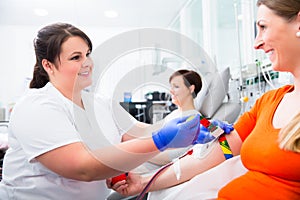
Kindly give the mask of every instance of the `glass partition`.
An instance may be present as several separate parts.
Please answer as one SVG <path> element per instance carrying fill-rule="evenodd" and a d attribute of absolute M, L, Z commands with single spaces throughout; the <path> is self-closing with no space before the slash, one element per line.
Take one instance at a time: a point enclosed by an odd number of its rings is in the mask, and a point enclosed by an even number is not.
<path fill-rule="evenodd" d="M 228 66 L 230 67 L 233 73 L 239 74 L 241 66 L 255 61 L 255 52 L 253 48 L 253 43 L 255 35 L 255 28 L 254 24 L 255 18 L 255 4 L 256 0 L 192 0 L 184 6 L 179 14 L 170 25 L 169 28 L 177 31 L 188 36 L 200 45 L 205 50 L 215 63 L 220 70 Z"/>

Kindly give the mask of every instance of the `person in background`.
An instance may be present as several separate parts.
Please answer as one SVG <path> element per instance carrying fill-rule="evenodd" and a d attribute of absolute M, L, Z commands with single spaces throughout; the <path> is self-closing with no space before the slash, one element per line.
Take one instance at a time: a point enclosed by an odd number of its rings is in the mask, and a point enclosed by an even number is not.
<path fill-rule="evenodd" d="M 114 110 L 121 119 L 116 123 L 108 103 L 105 99 L 98 98 L 83 90 L 92 84 L 92 71 L 94 66 L 90 57 L 92 50 L 92 43 L 86 34 L 71 24 L 61 23 L 55 23 L 42 28 L 38 33 L 34 41 L 34 46 L 36 57 L 36 63 L 33 76 L 28 93 L 16 104 L 10 117 L 9 130 L 9 147 L 4 158 L 3 178 L 0 184 L 0 199 L 7 199 L 89 199 L 104 199 L 109 193 L 103 180 L 134 168 L 166 149 L 189 146 L 198 139 L 199 129 L 199 115 L 195 115 L 192 120 L 185 122 L 187 117 L 174 119 L 157 131 L 148 126 L 141 127 L 119 104 L 114 105 Z M 140 139 L 134 139 L 127 142 L 116 144 L 110 136 L 122 134 L 127 132 L 144 131 L 151 136 Z M 93 117 L 93 113 L 98 113 L 99 117 Z"/>
<path fill-rule="evenodd" d="M 194 99 L 202 88 L 202 81 L 200 75 L 196 72 L 192 70 L 181 69 L 176 71 L 170 76 L 169 81 L 171 87 L 170 91 L 172 99 L 172 103 L 176 105 L 177 109 L 174 110 L 169 114 L 165 117 L 163 121 L 166 122 L 170 121 L 173 119 L 183 116 L 188 116 L 197 114 L 201 114 L 195 109 L 194 103 Z M 170 162 L 174 159 L 185 153 L 191 146 L 183 148 L 170 149 L 160 153 L 153 158 L 148 161 L 156 165 L 152 168 L 160 167 Z M 123 141 L 131 139 L 130 135 L 128 133 L 123 135 Z"/>
<path fill-rule="evenodd" d="M 181 70 L 176 71 L 170 76 L 169 81 L 171 87 L 170 92 L 173 105 L 174 103 L 178 108 L 174 110 L 163 119 L 167 122 L 180 116 L 187 116 L 191 115 L 200 114 L 196 109 L 194 105 L 194 99 L 200 91 L 202 87 L 202 81 L 200 75 L 196 72 L 192 70 L 181 69 Z M 155 164 L 161 167 L 166 164 L 177 158 L 186 152 L 190 147 L 184 147 L 186 148 L 170 149 L 165 151 L 159 154 L 153 158 L 148 161 Z"/>
<path fill-rule="evenodd" d="M 196 72 L 192 70 L 181 69 L 174 72 L 169 78 L 170 87 L 170 91 L 172 99 L 172 103 L 174 103 L 178 108 L 173 111 L 163 119 L 167 122 L 180 116 L 187 116 L 191 115 L 200 114 L 198 110 L 196 110 L 194 103 L 194 99 L 196 98 L 202 87 L 202 80 L 200 75 Z M 168 163 L 182 155 L 192 147 L 191 147 L 173 149 L 167 150 L 163 152 L 148 161 L 156 164 L 160 166 L 164 165 Z M 201 154 L 203 158 L 208 152 L 218 145 L 217 139 L 210 142 L 205 144 L 197 144 L 194 148 L 195 153 Z M 216 163 L 224 161 L 224 156 L 216 157 Z M 231 125 L 223 123 L 222 129 L 230 129 Z M 218 120 L 213 118 L 212 122 L 218 125 Z M 201 126 L 204 131 L 208 131 L 205 127 Z"/>
<path fill-rule="evenodd" d="M 232 199 L 236 200 L 243 199 L 281 199 L 296 200 L 300 199 L 300 155 L 298 151 L 286 149 L 283 141 L 289 141 L 288 134 L 280 134 L 281 128 L 294 126 L 295 124 L 288 125 L 300 111 L 300 69 L 300 59 L 299 55 L 300 51 L 300 0 L 258 0 L 257 3 L 258 8 L 256 24 L 258 29 L 258 33 L 255 40 L 255 49 L 260 49 L 268 54 L 274 71 L 289 72 L 294 76 L 294 84 L 284 86 L 274 90 L 269 91 L 259 98 L 251 109 L 240 117 L 234 125 L 234 130 L 227 137 L 231 147 L 241 145 L 240 157 L 247 171 L 239 176 L 225 183 L 219 190 L 218 195 L 213 198 L 221 199 Z M 220 166 L 225 165 L 222 171 L 214 170 L 209 166 L 212 161 L 203 162 L 202 165 L 207 166 L 207 170 L 204 174 L 199 174 L 198 166 L 187 160 L 182 160 L 181 166 L 187 165 L 191 171 L 198 171 L 194 175 L 198 174 L 198 181 L 207 184 L 213 184 L 217 181 L 213 178 L 215 174 L 220 175 L 234 172 L 230 167 L 226 167 L 230 161 L 221 163 Z M 132 177 L 130 180 L 122 182 L 114 187 L 114 189 L 124 194 L 132 192 L 138 194 L 149 179 L 145 178 L 143 179 Z M 178 192 L 174 199 L 178 199 L 183 196 L 190 199 L 199 199 L 198 194 L 202 192 L 201 187 L 195 181 L 185 184 L 189 190 Z M 166 172 L 157 178 L 150 188 L 150 192 L 175 185 L 180 183 L 173 179 L 167 179 Z M 215 156 L 215 152 L 211 151 L 207 158 L 213 159 Z M 213 172 L 211 180 L 206 175 L 209 170 Z M 299 134 L 295 127 L 293 135 L 297 138 Z M 182 168 L 182 174 L 187 170 Z M 298 144 L 296 139 L 293 144 Z"/>

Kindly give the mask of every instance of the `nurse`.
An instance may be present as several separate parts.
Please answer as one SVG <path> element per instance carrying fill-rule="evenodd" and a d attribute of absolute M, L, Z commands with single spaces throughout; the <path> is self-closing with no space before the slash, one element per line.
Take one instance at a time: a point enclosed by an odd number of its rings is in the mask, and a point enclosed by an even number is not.
<path fill-rule="evenodd" d="M 120 119 L 117 124 L 111 114 L 110 105 L 107 100 L 92 95 L 82 90 L 91 85 L 93 65 L 90 56 L 92 49 L 92 44 L 87 35 L 77 28 L 69 24 L 57 23 L 45 27 L 40 30 L 34 41 L 34 46 L 36 57 L 36 63 L 29 91 L 15 106 L 10 119 L 9 130 L 9 146 L 4 159 L 3 178 L 0 184 L 0 199 L 83 199 L 104 199 L 110 193 L 103 180 L 134 168 L 146 161 L 165 149 L 189 146 L 196 140 L 199 134 L 199 114 L 191 120 L 185 123 L 186 118 L 178 118 L 164 125 L 160 130 L 138 123 L 132 118 L 117 104 L 113 105 Z M 151 136 L 140 139 L 136 139 L 116 145 L 110 145 L 117 142 L 119 135 L 128 132 L 141 131 Z M 96 116 L 91 115 L 95 110 Z M 208 133 L 201 131 L 204 135 Z"/>

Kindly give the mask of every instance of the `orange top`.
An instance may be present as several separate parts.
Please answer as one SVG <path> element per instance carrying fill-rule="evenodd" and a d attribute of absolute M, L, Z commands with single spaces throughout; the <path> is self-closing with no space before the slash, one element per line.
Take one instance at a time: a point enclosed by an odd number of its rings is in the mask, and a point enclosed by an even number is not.
<path fill-rule="evenodd" d="M 234 126 L 241 138 L 243 142 L 241 150 L 241 159 L 244 165 L 249 171 L 244 175 L 232 181 L 219 191 L 219 195 L 218 199 L 251 200 L 255 199 L 272 200 L 277 199 L 300 200 L 300 154 L 293 152 L 281 150 L 277 141 L 280 129 L 275 129 L 272 125 L 272 119 L 276 109 L 285 94 L 293 90 L 293 86 L 283 86 L 285 87 L 270 91 L 265 94 L 259 99 L 257 101 L 252 109 L 241 116 L 238 121 Z"/>

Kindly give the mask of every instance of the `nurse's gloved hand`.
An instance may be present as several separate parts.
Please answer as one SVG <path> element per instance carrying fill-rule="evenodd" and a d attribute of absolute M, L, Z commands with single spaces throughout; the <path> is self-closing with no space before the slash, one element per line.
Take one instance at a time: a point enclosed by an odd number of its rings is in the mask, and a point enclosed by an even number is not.
<path fill-rule="evenodd" d="M 164 127 L 158 131 L 152 134 L 152 138 L 157 148 L 161 151 L 163 151 L 168 148 L 175 148 L 186 147 L 194 143 L 198 136 L 200 127 L 200 115 L 198 114 L 191 119 L 190 116 L 179 118 L 174 119 L 164 125 Z"/>
<path fill-rule="evenodd" d="M 197 139 L 193 144 L 204 144 L 209 142 L 215 139 L 215 138 L 208 129 L 201 124 L 200 125 L 199 133 Z"/>
<path fill-rule="evenodd" d="M 233 124 L 229 124 L 225 122 L 218 120 L 211 120 L 211 124 L 212 123 L 217 126 L 224 130 L 224 133 L 227 134 L 232 133 L 230 132 L 234 130 Z"/>
<path fill-rule="evenodd" d="M 194 143 L 195 144 L 202 144 L 207 143 L 215 139 L 216 139 L 211 133 L 208 129 L 201 124 L 200 127 L 200 132 L 197 139 Z M 231 133 L 234 129 L 232 124 L 229 124 L 225 122 L 218 120 L 211 120 L 211 122 L 212 124 L 217 126 L 222 129 L 223 129 L 224 133 L 227 134 Z"/>

